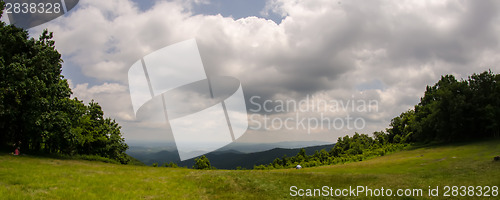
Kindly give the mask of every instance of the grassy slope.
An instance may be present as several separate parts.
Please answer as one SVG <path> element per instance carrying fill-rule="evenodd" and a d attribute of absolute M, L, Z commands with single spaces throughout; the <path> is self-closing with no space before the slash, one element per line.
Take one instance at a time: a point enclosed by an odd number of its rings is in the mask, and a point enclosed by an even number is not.
<path fill-rule="evenodd" d="M 201 171 L 186 169 L 155 168 L 140 166 L 126 166 L 87 161 L 72 161 L 22 156 L 0 155 L 0 199 L 24 199 L 28 198 L 55 199 L 170 199 L 230 199 L 234 198 L 257 199 L 276 199 L 289 198 L 290 186 L 295 185 L 301 188 L 319 188 L 325 185 L 337 188 L 346 188 L 359 185 L 375 188 L 422 188 L 426 195 L 428 186 L 463 185 L 493 185 L 500 186 L 500 162 L 493 162 L 493 157 L 500 154 L 500 139 L 463 145 L 454 145 L 422 148 L 397 153 L 361 162 L 299 170 L 241 171 L 218 170 L 214 171 Z M 359 197 L 353 199 L 365 199 Z"/>

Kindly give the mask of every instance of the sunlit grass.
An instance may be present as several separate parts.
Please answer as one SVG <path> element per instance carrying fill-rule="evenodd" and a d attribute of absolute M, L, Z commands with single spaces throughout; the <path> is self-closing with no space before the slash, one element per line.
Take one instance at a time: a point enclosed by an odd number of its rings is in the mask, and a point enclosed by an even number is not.
<path fill-rule="evenodd" d="M 425 147 L 359 162 L 298 170 L 293 169 L 273 170 L 195 170 L 179 168 L 157 168 L 141 166 L 127 166 L 90 161 L 62 160 L 24 156 L 0 155 L 0 199 L 277 199 L 290 198 L 290 186 L 294 185 L 300 188 L 319 188 L 326 186 L 337 188 L 345 188 L 359 186 L 367 186 L 371 188 L 419 188 L 427 191 L 428 187 L 445 186 L 445 185 L 468 186 L 500 185 L 500 162 L 493 162 L 493 157 L 500 154 L 500 140 L 467 144 L 458 144 L 445 146 Z M 405 199 L 420 199 L 429 197 L 409 197 Z M 361 197 L 348 197 L 347 199 L 364 199 Z M 442 197 L 431 199 L 448 199 Z"/>

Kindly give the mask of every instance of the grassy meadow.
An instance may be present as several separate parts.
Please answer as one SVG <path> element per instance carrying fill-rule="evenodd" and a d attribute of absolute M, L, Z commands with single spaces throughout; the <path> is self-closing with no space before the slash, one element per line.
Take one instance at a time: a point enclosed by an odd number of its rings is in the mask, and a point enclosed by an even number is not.
<path fill-rule="evenodd" d="M 389 199 L 431 199 L 427 196 L 429 185 L 433 188 L 439 187 L 439 197 L 432 197 L 432 199 L 489 199 L 484 197 L 443 197 L 443 186 L 500 186 L 500 162 L 494 162 L 493 157 L 500 154 L 500 139 L 472 143 L 421 147 L 359 162 L 313 168 L 274 170 L 197 170 L 189 169 L 122 165 L 80 160 L 64 160 L 26 156 L 14 156 L 4 153 L 0 155 L 0 199 L 278 199 L 301 198 L 290 196 L 290 186 L 296 186 L 303 189 L 327 186 L 342 189 L 359 186 L 367 186 L 372 189 L 389 188 L 394 190 L 399 189 L 423 189 L 423 197 L 393 197 Z M 357 197 L 327 197 L 331 199 L 367 199 L 364 195 Z M 387 197 L 372 197 L 368 199 L 387 199 Z M 498 199 L 498 196 L 488 198 Z"/>

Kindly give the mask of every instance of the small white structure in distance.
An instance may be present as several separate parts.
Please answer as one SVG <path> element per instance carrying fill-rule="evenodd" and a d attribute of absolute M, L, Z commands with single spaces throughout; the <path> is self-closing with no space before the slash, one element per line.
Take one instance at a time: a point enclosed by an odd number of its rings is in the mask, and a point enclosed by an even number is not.
<path fill-rule="evenodd" d="M 297 165 L 296 168 L 297 169 L 301 169 L 303 167 L 301 165 Z"/>

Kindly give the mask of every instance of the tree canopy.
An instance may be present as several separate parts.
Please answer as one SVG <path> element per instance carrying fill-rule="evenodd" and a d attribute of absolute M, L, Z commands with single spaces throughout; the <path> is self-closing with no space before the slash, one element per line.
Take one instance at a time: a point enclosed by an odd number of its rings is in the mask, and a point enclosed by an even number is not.
<path fill-rule="evenodd" d="M 212 169 L 212 167 L 209 160 L 208 159 L 205 155 L 204 155 L 199 158 L 197 158 L 195 159 L 195 163 L 193 167 L 195 169 Z"/>
<path fill-rule="evenodd" d="M 403 113 L 399 116 L 392 119 L 388 132 L 390 141 L 399 138 L 404 141 L 413 142 L 448 142 L 461 141 L 491 137 L 498 137 L 500 133 L 500 74 L 494 74 L 489 70 L 479 74 L 474 74 L 467 79 L 459 81 L 452 75 L 442 76 L 440 80 L 433 86 L 427 86 L 425 93 L 420 102 L 413 109 Z"/>
<path fill-rule="evenodd" d="M 104 113 L 98 103 L 92 101 L 87 105 L 75 98 L 70 98 L 72 92 L 66 79 L 61 75 L 62 67 L 61 55 L 55 48 L 55 42 L 52 34 L 45 29 L 38 40 L 31 38 L 26 30 L 0 22 L 0 146 L 16 146 L 21 148 L 23 152 L 44 152 L 48 153 L 96 155 L 117 160 L 123 163 L 128 163 L 128 157 L 124 152 L 128 147 L 124 142 L 120 131 L 120 127 L 114 120 L 104 117 Z M 3 9 L 3 2 L 0 2 L 0 17 Z"/>

